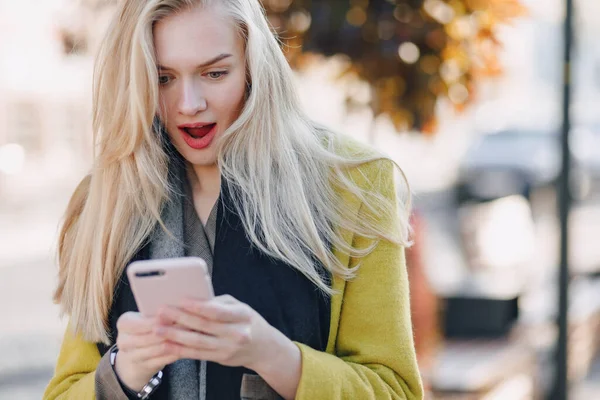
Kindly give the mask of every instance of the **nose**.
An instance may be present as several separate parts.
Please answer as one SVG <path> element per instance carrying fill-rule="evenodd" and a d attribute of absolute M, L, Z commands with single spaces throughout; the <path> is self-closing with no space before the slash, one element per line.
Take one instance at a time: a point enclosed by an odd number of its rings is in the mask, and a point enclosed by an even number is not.
<path fill-rule="evenodd" d="M 179 107 L 179 112 L 184 115 L 189 116 L 194 116 L 200 112 L 206 110 L 207 106 L 207 102 L 205 97 L 202 92 L 201 88 L 192 80 L 183 81 Z"/>

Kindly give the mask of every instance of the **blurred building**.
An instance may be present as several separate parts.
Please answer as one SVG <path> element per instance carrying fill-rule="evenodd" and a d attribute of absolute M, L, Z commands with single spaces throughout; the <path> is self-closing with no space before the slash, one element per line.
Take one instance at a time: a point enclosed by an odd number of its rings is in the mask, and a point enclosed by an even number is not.
<path fill-rule="evenodd" d="M 42 1 L 28 0 L 18 1 L 0 0 L 0 202 L 19 202 L 43 188 L 51 189 L 55 185 L 81 175 L 82 171 L 89 165 L 91 150 L 90 108 L 91 78 L 92 59 L 74 54 L 64 54 L 64 41 L 59 31 L 60 17 L 64 1 Z"/>
<path fill-rule="evenodd" d="M 525 127 L 533 129 L 549 129 L 561 125 L 561 102 L 562 78 L 564 0 L 522 0 L 530 11 L 529 17 L 523 18 L 513 26 L 504 26 L 501 38 L 504 44 L 504 54 L 501 60 L 506 68 L 506 74 L 497 80 L 488 81 L 482 88 L 480 104 L 474 109 L 474 118 L 478 130 L 485 131 L 515 127 Z M 600 48 L 597 44 L 597 39 L 600 35 L 600 2 L 593 0 L 575 0 L 576 7 L 575 34 L 574 75 L 573 90 L 574 124 L 599 125 L 600 115 L 597 111 L 600 107 Z"/>

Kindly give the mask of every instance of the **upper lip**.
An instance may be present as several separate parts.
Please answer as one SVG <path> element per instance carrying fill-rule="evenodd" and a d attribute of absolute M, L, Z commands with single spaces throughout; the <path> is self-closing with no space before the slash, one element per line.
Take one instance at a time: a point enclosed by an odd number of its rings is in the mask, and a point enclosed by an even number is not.
<path fill-rule="evenodd" d="M 177 127 L 181 129 L 186 128 L 201 128 L 201 127 L 213 124 L 216 124 L 213 122 L 198 122 L 196 123 L 181 124 Z"/>

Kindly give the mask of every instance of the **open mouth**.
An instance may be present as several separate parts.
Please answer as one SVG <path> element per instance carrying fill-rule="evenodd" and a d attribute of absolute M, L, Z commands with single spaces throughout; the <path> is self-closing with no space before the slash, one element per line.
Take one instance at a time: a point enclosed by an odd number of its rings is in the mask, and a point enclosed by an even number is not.
<path fill-rule="evenodd" d="M 193 138 L 197 139 L 202 138 L 211 132 L 211 131 L 216 124 L 214 122 L 213 124 L 205 125 L 201 127 L 193 127 L 195 128 L 188 127 L 180 128 Z"/>
<path fill-rule="evenodd" d="M 186 144 L 193 149 L 197 149 L 198 150 L 206 148 L 211 144 L 217 132 L 216 123 L 211 124 L 194 126 L 180 126 L 179 129 Z"/>

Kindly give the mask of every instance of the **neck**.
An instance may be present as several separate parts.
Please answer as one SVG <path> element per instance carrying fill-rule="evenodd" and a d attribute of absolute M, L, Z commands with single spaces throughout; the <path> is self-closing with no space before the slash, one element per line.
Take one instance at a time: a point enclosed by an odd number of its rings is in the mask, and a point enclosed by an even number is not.
<path fill-rule="evenodd" d="M 220 171 L 217 164 L 207 166 L 205 165 L 189 165 L 188 170 L 188 178 L 190 181 L 191 187 L 194 194 L 204 196 L 218 197 L 220 192 L 221 178 Z"/>

